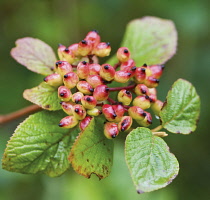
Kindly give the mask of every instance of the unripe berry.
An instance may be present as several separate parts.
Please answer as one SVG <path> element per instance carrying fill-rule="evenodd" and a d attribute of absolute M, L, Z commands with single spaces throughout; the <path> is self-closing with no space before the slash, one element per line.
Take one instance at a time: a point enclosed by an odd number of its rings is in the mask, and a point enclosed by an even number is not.
<path fill-rule="evenodd" d="M 149 96 L 145 95 L 147 96 L 137 96 L 133 101 L 133 105 L 136 106 L 137 106 L 143 109 L 143 110 L 148 109 L 151 105 L 150 101 Z"/>
<path fill-rule="evenodd" d="M 63 79 L 64 85 L 70 89 L 74 88 L 77 84 L 79 82 L 79 78 L 77 74 L 74 72 L 70 72 L 66 74 L 65 74 Z"/>
<path fill-rule="evenodd" d="M 129 60 L 130 56 L 130 52 L 127 47 L 122 47 L 118 49 L 117 54 L 117 59 L 121 62 L 125 62 Z"/>
<path fill-rule="evenodd" d="M 126 83 L 131 77 L 131 73 L 127 71 L 124 71 L 120 70 L 115 72 L 114 80 L 117 82 L 122 83 Z"/>
<path fill-rule="evenodd" d="M 146 114 L 145 118 L 143 120 L 139 121 L 137 119 L 137 123 L 142 126 L 145 127 L 147 127 L 151 125 L 152 123 L 152 117 L 150 113 L 149 112 L 145 112 Z"/>
<path fill-rule="evenodd" d="M 121 120 L 118 124 L 118 127 L 119 131 L 126 131 L 131 127 L 132 123 L 133 122 L 132 117 L 128 116 L 123 116 Z"/>
<path fill-rule="evenodd" d="M 117 115 L 114 110 L 112 106 L 108 104 L 104 104 L 102 107 L 102 112 L 107 120 L 110 121 L 115 121 L 115 119 L 117 116 Z"/>
<path fill-rule="evenodd" d="M 86 81 L 79 81 L 77 84 L 77 89 L 84 94 L 92 94 L 93 90 L 94 90 L 92 86 Z"/>
<path fill-rule="evenodd" d="M 60 45 L 59 43 L 57 52 L 60 60 L 63 60 L 63 52 L 66 48 L 67 47 L 61 44 Z"/>
<path fill-rule="evenodd" d="M 97 75 L 89 75 L 86 79 L 87 82 L 94 88 L 100 85 L 101 85 L 105 84 L 103 82 L 103 78 L 102 80 L 101 76 Z"/>
<path fill-rule="evenodd" d="M 145 77 L 146 79 L 146 69 L 142 67 L 138 67 L 135 72 L 134 77 L 135 82 L 138 83 L 144 83 Z"/>
<path fill-rule="evenodd" d="M 75 117 L 77 120 L 81 120 L 85 118 L 86 114 L 86 110 L 85 109 L 82 105 L 78 104 L 77 104 L 73 106 L 72 112 Z"/>
<path fill-rule="evenodd" d="M 135 66 L 135 61 L 133 59 L 129 59 L 128 61 L 121 63 L 120 68 L 120 70 L 128 71 L 132 69 L 131 68 Z"/>
<path fill-rule="evenodd" d="M 119 91 L 118 96 L 119 97 L 117 97 L 119 102 L 120 102 L 124 105 L 130 105 L 130 104 L 132 100 L 132 93 L 130 91 L 123 89 Z"/>
<path fill-rule="evenodd" d="M 72 95 L 71 91 L 70 90 L 70 89 L 65 86 L 60 86 L 58 89 L 58 97 L 63 101 L 69 101 L 71 99 Z"/>
<path fill-rule="evenodd" d="M 97 101 L 103 101 L 108 99 L 109 94 L 109 90 L 107 85 L 100 85 L 98 86 L 94 89 L 93 95 L 94 97 Z"/>
<path fill-rule="evenodd" d="M 88 40 L 83 40 L 79 42 L 78 45 L 78 55 L 82 56 L 86 56 L 90 54 L 92 50 L 92 45 L 90 41 Z"/>
<path fill-rule="evenodd" d="M 149 88 L 153 88 L 157 87 L 159 83 L 159 79 L 157 79 L 151 76 L 150 76 L 146 77 L 146 79 L 144 80 L 144 84 Z"/>
<path fill-rule="evenodd" d="M 149 97 L 150 102 L 153 103 L 157 100 L 157 96 L 153 94 L 150 94 Z"/>
<path fill-rule="evenodd" d="M 101 67 L 100 71 L 100 75 L 104 80 L 109 81 L 113 80 L 115 75 L 115 70 L 111 65 L 107 64 L 103 64 Z"/>
<path fill-rule="evenodd" d="M 149 90 L 147 86 L 143 84 L 137 84 L 134 90 L 137 96 L 138 94 L 138 96 L 141 95 L 149 95 Z"/>
<path fill-rule="evenodd" d="M 76 43 L 71 45 L 67 48 L 71 51 L 72 51 L 72 53 L 76 56 L 78 56 L 78 43 Z"/>
<path fill-rule="evenodd" d="M 82 132 L 89 124 L 92 118 L 93 117 L 87 116 L 81 121 L 80 120 L 79 127 Z"/>
<path fill-rule="evenodd" d="M 162 74 L 164 69 L 164 65 L 153 65 L 149 67 L 151 71 L 153 77 L 157 79 L 159 79 L 160 78 Z"/>
<path fill-rule="evenodd" d="M 66 117 L 65 117 L 60 121 L 59 126 L 65 128 L 72 128 L 78 124 L 78 120 L 73 116 L 68 116 Z"/>
<path fill-rule="evenodd" d="M 99 36 L 98 31 L 94 30 L 92 31 L 91 31 L 86 35 L 85 40 L 89 40 L 93 48 L 97 46 L 100 42 L 101 38 L 100 40 L 100 34 Z"/>
<path fill-rule="evenodd" d="M 95 63 L 91 64 L 89 64 L 90 75 L 99 75 L 100 70 L 101 66 L 99 64 Z"/>
<path fill-rule="evenodd" d="M 88 115 L 94 116 L 98 116 L 103 113 L 102 112 L 102 111 L 97 108 L 94 108 L 86 111 Z"/>
<path fill-rule="evenodd" d="M 104 126 L 104 136 L 105 134 L 106 138 L 111 139 L 115 138 L 119 133 L 118 127 L 116 123 L 110 122 L 106 122 Z"/>
<path fill-rule="evenodd" d="M 117 105 L 112 105 L 114 111 L 116 115 L 115 119 L 114 117 L 114 122 L 120 122 L 124 114 L 125 110 L 123 106 L 119 104 Z"/>
<path fill-rule="evenodd" d="M 76 104 L 72 102 L 63 102 L 65 101 L 61 102 L 60 103 L 64 112 L 69 115 L 73 115 L 73 114 L 72 110 L 74 105 Z"/>
<path fill-rule="evenodd" d="M 52 86 L 56 87 L 62 85 L 63 81 L 62 80 L 62 76 L 61 78 L 60 74 L 54 73 L 55 74 L 51 74 L 45 77 L 44 80 L 46 83 Z"/>
<path fill-rule="evenodd" d="M 82 105 L 87 109 L 93 109 L 97 104 L 97 103 L 96 99 L 92 96 L 83 96 L 81 100 Z"/>
<path fill-rule="evenodd" d="M 72 97 L 72 102 L 78 103 L 81 102 L 82 97 L 84 96 L 83 93 L 79 92 L 77 92 L 73 94 Z"/>
<path fill-rule="evenodd" d="M 129 108 L 128 111 L 129 115 L 134 119 L 139 121 L 144 119 L 146 115 L 145 111 L 139 107 L 137 106 L 133 106 Z"/>
<path fill-rule="evenodd" d="M 100 43 L 93 49 L 92 54 L 94 54 L 99 57 L 102 57 L 109 56 L 110 52 L 111 52 L 111 48 L 110 43 L 100 42 L 102 43 Z"/>
<path fill-rule="evenodd" d="M 160 112 L 163 106 L 163 102 L 159 100 L 156 100 L 155 102 L 151 104 L 151 108 L 155 115 L 159 116 L 159 112 Z"/>
<path fill-rule="evenodd" d="M 74 62 L 75 56 L 72 51 L 67 48 L 65 50 L 61 52 L 62 56 L 62 59 L 60 59 L 68 62 L 71 64 Z"/>
<path fill-rule="evenodd" d="M 86 61 L 82 61 L 78 63 L 77 68 L 77 75 L 78 75 L 80 79 L 86 79 L 90 72 L 89 68 L 88 64 L 89 65 Z"/>
<path fill-rule="evenodd" d="M 56 64 L 56 69 L 59 74 L 63 77 L 66 73 L 71 72 L 72 72 L 72 68 L 71 64 L 70 64 L 66 61 L 57 61 Z"/>
<path fill-rule="evenodd" d="M 152 72 L 150 68 L 149 69 L 149 65 L 148 67 L 146 63 L 140 68 L 144 68 L 145 70 L 146 76 L 151 76 L 152 74 Z"/>

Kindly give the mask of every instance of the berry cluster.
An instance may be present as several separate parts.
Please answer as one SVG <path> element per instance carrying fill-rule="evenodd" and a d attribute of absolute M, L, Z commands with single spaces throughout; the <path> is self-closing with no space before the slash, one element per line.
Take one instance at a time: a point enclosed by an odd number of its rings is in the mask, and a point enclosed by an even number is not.
<path fill-rule="evenodd" d="M 152 123 L 152 117 L 150 113 L 144 110 L 150 108 L 158 115 L 163 103 L 157 99 L 157 96 L 155 87 L 157 87 L 164 68 L 162 65 L 156 65 L 148 66 L 145 64 L 137 68 L 134 60 L 130 58 L 130 52 L 128 48 L 124 47 L 119 48 L 117 52 L 117 58 L 119 62 L 113 66 L 109 64 L 98 64 L 98 57 L 104 57 L 110 55 L 111 47 L 109 43 L 101 42 L 98 32 L 94 30 L 88 33 L 84 39 L 78 43 L 69 46 L 59 45 L 58 50 L 58 55 L 60 60 L 55 63 L 55 73 L 52 74 L 45 77 L 44 81 L 50 85 L 58 88 L 58 96 L 61 100 L 61 107 L 68 116 L 61 120 L 59 126 L 65 128 L 71 128 L 79 124 L 80 129 L 83 130 L 89 123 L 92 117 L 103 114 L 106 119 L 104 127 L 104 134 L 109 139 L 114 138 L 121 132 L 129 130 L 132 127 L 133 119 L 140 125 L 146 127 Z M 128 83 L 128 85 L 124 87 L 116 87 L 112 88 L 107 86 L 114 81 L 121 83 Z M 110 98 L 110 92 L 118 91 L 117 97 L 117 101 Z"/>

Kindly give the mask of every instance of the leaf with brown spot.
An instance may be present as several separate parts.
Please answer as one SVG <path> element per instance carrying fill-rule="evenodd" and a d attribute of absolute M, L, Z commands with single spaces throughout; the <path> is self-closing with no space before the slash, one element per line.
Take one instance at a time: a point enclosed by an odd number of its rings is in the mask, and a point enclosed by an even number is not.
<path fill-rule="evenodd" d="M 26 67 L 30 70 L 37 73 L 44 75 L 48 75 L 52 73 L 52 69 L 54 66 L 55 61 L 56 63 L 56 57 L 52 49 L 49 45 L 38 39 L 33 38 L 29 37 L 25 37 L 25 38 L 18 39 L 16 42 L 16 47 L 11 50 L 11 56 L 18 62 Z"/>
<path fill-rule="evenodd" d="M 58 97 L 57 91 L 57 87 L 55 87 L 51 86 L 44 82 L 39 85 L 39 86 L 29 89 L 25 90 L 23 94 L 24 98 L 30 101 L 35 104 L 36 104 L 44 109 L 49 110 L 59 110 L 61 109 L 60 100 Z"/>
<path fill-rule="evenodd" d="M 90 123 L 83 132 L 80 133 L 73 146 L 68 159 L 71 163 L 75 171 L 81 175 L 86 176 L 84 177 L 90 178 L 91 174 L 95 174 L 100 178 L 98 179 L 102 179 L 106 177 L 110 174 L 111 169 L 113 160 L 113 142 L 105 137 L 103 133 L 103 121 L 100 119 L 95 119 L 93 118 Z"/>

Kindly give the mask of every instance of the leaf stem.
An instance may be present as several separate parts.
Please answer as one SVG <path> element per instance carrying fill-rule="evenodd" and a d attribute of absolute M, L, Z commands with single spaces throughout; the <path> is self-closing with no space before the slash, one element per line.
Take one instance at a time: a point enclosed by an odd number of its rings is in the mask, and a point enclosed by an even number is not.
<path fill-rule="evenodd" d="M 4 115 L 0 115 L 0 125 L 7 123 L 18 118 L 22 117 L 22 116 L 31 114 L 38 111 L 42 110 L 42 108 L 37 105 L 31 105 L 29 106 L 14 112 Z"/>
<path fill-rule="evenodd" d="M 164 126 L 160 125 L 155 128 L 150 131 L 154 132 L 157 132 L 163 128 L 163 127 Z"/>

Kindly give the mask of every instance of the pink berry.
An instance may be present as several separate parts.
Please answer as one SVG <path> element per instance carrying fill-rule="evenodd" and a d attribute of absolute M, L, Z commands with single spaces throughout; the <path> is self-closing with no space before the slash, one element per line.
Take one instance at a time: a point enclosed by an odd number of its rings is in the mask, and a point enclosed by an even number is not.
<path fill-rule="evenodd" d="M 102 80 L 101 76 L 97 75 L 88 75 L 88 77 L 86 79 L 87 82 L 94 88 L 100 85 L 103 85 L 103 78 Z"/>
<path fill-rule="evenodd" d="M 86 81 L 79 81 L 77 84 L 77 89 L 84 94 L 92 94 L 93 90 L 94 90 L 92 86 Z"/>
<path fill-rule="evenodd" d="M 129 108 L 128 111 L 129 115 L 134 119 L 137 120 L 139 120 L 139 121 L 144 119 L 146 115 L 146 112 L 144 110 L 137 106 L 133 106 Z"/>
<path fill-rule="evenodd" d="M 98 86 L 94 89 L 93 95 L 94 97 L 97 101 L 103 101 L 108 99 L 109 94 L 109 90 L 107 85 L 100 85 Z"/>
<path fill-rule="evenodd" d="M 80 79 L 86 79 L 90 72 L 89 68 L 89 64 L 85 61 L 82 61 L 78 63 L 77 68 L 77 75 L 78 75 Z"/>
<path fill-rule="evenodd" d="M 133 122 L 132 117 L 128 116 L 123 116 L 121 120 L 118 124 L 118 127 L 119 131 L 126 131 L 131 127 L 132 123 Z"/>
<path fill-rule="evenodd" d="M 142 67 L 138 67 L 135 72 L 134 77 L 135 82 L 138 83 L 144 83 L 145 77 L 146 79 L 146 69 Z"/>
<path fill-rule="evenodd" d="M 109 56 L 110 52 L 111 52 L 111 48 L 110 43 L 100 42 L 102 43 L 100 43 L 93 49 L 92 53 L 97 56 L 100 57 L 104 57 Z"/>
<path fill-rule="evenodd" d="M 70 89 L 65 86 L 60 86 L 58 89 L 58 97 L 63 101 L 69 101 L 71 99 L 72 95 L 71 91 L 70 90 Z"/>
<path fill-rule="evenodd" d="M 114 122 L 120 122 L 124 114 L 125 110 L 123 106 L 119 104 L 117 105 L 112 105 L 112 107 L 116 115 L 115 119 L 114 117 Z"/>
<path fill-rule="evenodd" d="M 118 49 L 117 53 L 117 57 L 120 62 L 125 62 L 129 60 L 130 56 L 130 52 L 128 48 L 126 47 L 122 47 Z"/>
<path fill-rule="evenodd" d="M 101 66 L 99 64 L 95 63 L 91 64 L 89 64 L 90 75 L 99 75 L 100 70 Z"/>
<path fill-rule="evenodd" d="M 151 105 L 149 97 L 150 96 L 144 95 L 140 96 L 137 96 L 133 101 L 133 105 L 136 106 L 137 106 L 143 109 L 143 110 L 148 109 Z"/>
<path fill-rule="evenodd" d="M 72 128 L 78 124 L 78 120 L 73 116 L 68 116 L 66 117 L 65 117 L 60 121 L 59 126 L 65 128 Z"/>
<path fill-rule="evenodd" d="M 116 71 L 115 74 L 114 79 L 115 81 L 120 83 L 124 83 L 128 82 L 131 77 L 131 73 L 126 71 L 120 70 L 118 71 Z"/>
<path fill-rule="evenodd" d="M 85 40 L 91 41 L 90 42 L 93 48 L 97 46 L 100 42 L 101 38 L 100 40 L 100 36 L 96 30 L 92 30 L 94 31 L 91 31 L 86 35 Z"/>
<path fill-rule="evenodd" d="M 117 116 L 117 115 L 114 110 L 112 106 L 113 105 L 105 104 L 102 106 L 102 111 L 105 117 L 108 121 L 115 121 L 115 119 Z"/>
<path fill-rule="evenodd" d="M 55 87 L 62 85 L 63 81 L 62 80 L 62 76 L 61 78 L 60 74 L 54 73 L 55 74 L 51 74 L 45 77 L 44 80 L 46 83 L 52 86 L 56 86 Z"/>
<path fill-rule="evenodd" d="M 82 120 L 80 121 L 79 126 L 80 130 L 83 131 L 89 124 L 92 119 L 92 117 L 88 116 L 87 116 Z"/>
<path fill-rule="evenodd" d="M 61 102 L 60 103 L 64 112 L 69 115 L 73 115 L 73 114 L 72 110 L 74 105 L 76 104 L 72 102 L 63 102 L 65 101 Z"/>
<path fill-rule="evenodd" d="M 104 134 L 106 138 L 111 139 L 115 138 L 119 133 L 118 127 L 116 123 L 110 122 L 106 122 L 104 126 Z"/>
<path fill-rule="evenodd" d="M 81 120 L 85 118 L 86 116 L 86 112 L 85 108 L 81 105 L 79 104 L 77 104 L 73 106 L 72 111 L 73 114 L 77 120 Z"/>
<path fill-rule="evenodd" d="M 56 64 L 56 69 L 59 74 L 63 77 L 66 73 L 71 72 L 72 72 L 72 68 L 71 64 L 70 64 L 66 61 L 57 61 Z"/>
<path fill-rule="evenodd" d="M 149 90 L 147 86 L 143 84 L 137 84 L 134 90 L 137 96 L 138 94 L 138 96 L 141 95 L 149 95 Z"/>
<path fill-rule="evenodd" d="M 84 108 L 89 109 L 93 109 L 97 104 L 97 103 L 96 99 L 92 96 L 83 96 L 81 100 L 81 102 L 84 107 Z"/>
<path fill-rule="evenodd" d="M 128 71 L 132 69 L 131 68 L 135 66 L 135 61 L 132 59 L 127 60 L 129 61 L 123 62 L 122 62 L 120 66 L 120 70 Z"/>
<path fill-rule="evenodd" d="M 103 64 L 101 67 L 100 71 L 100 75 L 104 80 L 109 81 L 113 80 L 115 75 L 115 70 L 111 65 L 107 64 Z"/>
<path fill-rule="evenodd" d="M 70 89 L 74 88 L 77 84 L 79 82 L 79 78 L 77 74 L 74 72 L 70 72 L 66 74 L 65 74 L 63 79 L 64 85 Z"/>
<path fill-rule="evenodd" d="M 132 93 L 130 91 L 123 89 L 121 90 L 120 90 L 117 97 L 119 102 L 120 102 L 124 105 L 130 105 L 130 104 L 132 100 Z"/>
<path fill-rule="evenodd" d="M 78 52 L 77 50 L 78 54 L 78 55 L 82 56 L 86 56 L 90 54 L 92 50 L 92 45 L 90 41 L 88 40 L 83 40 L 79 42 L 78 45 Z"/>
<path fill-rule="evenodd" d="M 79 92 L 77 92 L 73 94 L 72 97 L 72 102 L 78 103 L 81 102 L 82 97 L 84 96 L 83 93 Z"/>

